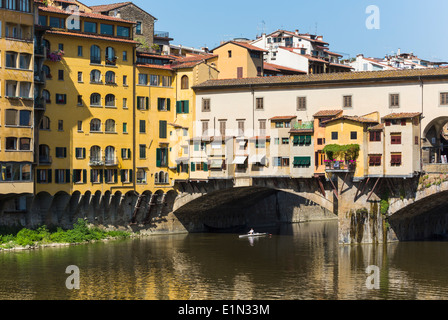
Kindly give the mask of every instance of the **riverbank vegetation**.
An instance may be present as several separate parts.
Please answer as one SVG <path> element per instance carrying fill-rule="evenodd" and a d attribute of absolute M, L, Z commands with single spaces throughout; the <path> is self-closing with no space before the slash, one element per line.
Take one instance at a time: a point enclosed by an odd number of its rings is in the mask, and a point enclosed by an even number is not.
<path fill-rule="evenodd" d="M 29 229 L 25 228 L 18 230 L 0 230 L 0 249 L 10 249 L 18 247 L 36 247 L 41 245 L 56 244 L 69 244 L 82 243 L 110 239 L 122 239 L 130 237 L 131 233 L 124 231 L 109 231 L 103 230 L 97 227 L 90 227 L 86 221 L 82 219 L 78 219 L 77 223 L 75 223 L 73 229 L 66 229 L 58 228 L 54 230 L 50 230 L 46 226 L 42 226 L 36 229 Z"/>

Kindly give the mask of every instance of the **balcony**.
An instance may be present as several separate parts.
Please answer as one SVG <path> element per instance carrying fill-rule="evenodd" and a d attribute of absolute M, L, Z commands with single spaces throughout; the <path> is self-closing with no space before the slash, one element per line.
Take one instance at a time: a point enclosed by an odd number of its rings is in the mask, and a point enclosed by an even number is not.
<path fill-rule="evenodd" d="M 45 110 L 46 108 L 46 102 L 45 98 L 41 97 L 42 98 L 36 98 L 34 101 L 34 109 L 37 110 Z"/>
<path fill-rule="evenodd" d="M 105 166 L 117 166 L 118 164 L 118 157 L 106 157 L 104 161 Z"/>
<path fill-rule="evenodd" d="M 154 31 L 154 37 L 165 38 L 169 38 L 169 32 L 161 31 Z"/>
<path fill-rule="evenodd" d="M 48 165 L 52 164 L 52 157 L 50 156 L 45 155 L 41 155 L 40 157 L 39 155 L 39 165 Z"/>
<path fill-rule="evenodd" d="M 89 166 L 104 166 L 105 163 L 101 157 L 90 157 L 89 162 Z"/>
<path fill-rule="evenodd" d="M 355 161 L 329 160 L 325 160 L 325 165 L 327 173 L 328 172 L 354 172 L 356 169 L 356 163 Z"/>

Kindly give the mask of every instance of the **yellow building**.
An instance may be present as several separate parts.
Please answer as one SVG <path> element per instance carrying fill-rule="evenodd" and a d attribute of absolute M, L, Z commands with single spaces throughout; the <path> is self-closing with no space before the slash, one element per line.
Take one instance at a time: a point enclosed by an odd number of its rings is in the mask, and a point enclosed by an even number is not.
<path fill-rule="evenodd" d="M 229 41 L 212 50 L 213 54 L 219 57 L 217 67 L 219 71 L 219 79 L 232 79 L 239 78 L 260 77 L 264 75 L 263 66 L 263 54 L 268 52 L 266 50 L 253 46 L 245 42 L 233 41 Z"/>
<path fill-rule="evenodd" d="M 43 192 L 53 194 L 63 191 L 69 194 L 78 191 L 83 194 L 87 192 L 126 192 L 134 189 L 133 158 L 136 154 L 133 142 L 134 117 L 133 98 L 133 59 L 136 43 L 132 38 L 133 23 L 120 19 L 87 12 L 79 12 L 74 16 L 70 10 L 64 10 L 64 1 L 58 6 L 39 6 L 38 24 L 49 28 L 44 37 L 47 56 L 43 69 L 46 76 L 46 88 L 43 93 L 46 104 L 46 110 L 43 118 L 39 124 L 38 166 L 36 170 L 36 193 Z"/>
<path fill-rule="evenodd" d="M 33 8 L 33 2 L 29 0 L 22 0 L 18 1 L 5 1 L 0 10 L 0 101 L 0 165 L 1 169 L 0 180 L 0 196 L 11 194 L 25 195 L 33 193 L 32 165 L 34 161 L 34 131 L 33 126 L 34 110 L 34 65 L 33 56 L 34 52 L 33 35 L 34 27 Z M 20 197 L 13 206 L 5 209 L 13 211 L 26 210 L 26 198 Z"/>
<path fill-rule="evenodd" d="M 379 116 L 378 111 L 370 114 L 358 117 L 356 116 L 346 116 L 342 115 L 329 120 L 325 122 L 325 137 L 326 145 L 325 150 L 331 146 L 335 146 L 332 154 L 326 152 L 326 170 L 327 174 L 333 172 L 352 172 L 354 180 L 362 179 L 368 174 L 367 170 L 368 152 L 367 148 L 368 144 L 368 128 L 379 123 Z M 358 156 L 353 156 L 349 153 L 345 152 L 340 152 L 340 147 L 350 145 L 359 145 Z"/>

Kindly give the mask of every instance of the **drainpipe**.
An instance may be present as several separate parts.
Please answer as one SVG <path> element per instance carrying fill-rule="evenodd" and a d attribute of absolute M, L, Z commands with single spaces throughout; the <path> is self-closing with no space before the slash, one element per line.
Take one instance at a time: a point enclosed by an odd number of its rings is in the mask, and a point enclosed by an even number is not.
<path fill-rule="evenodd" d="M 136 180 L 137 176 L 136 163 L 136 48 L 134 45 L 133 50 L 133 100 L 132 104 L 133 110 L 133 152 L 132 156 L 133 160 L 133 189 L 135 194 L 136 192 Z"/>
<path fill-rule="evenodd" d="M 419 118 L 420 127 L 421 125 L 421 119 L 423 118 L 424 106 L 424 83 L 420 75 L 419 77 L 420 84 L 421 90 L 421 111 L 422 115 L 420 119 Z M 421 126 L 420 130 L 419 134 L 420 134 L 419 144 L 420 144 L 419 152 L 420 154 L 420 171 L 424 170 L 423 169 L 423 161 L 422 142 L 422 131 L 423 129 Z"/>
<path fill-rule="evenodd" d="M 252 106 L 253 120 L 253 126 L 252 128 L 253 132 L 253 136 L 255 136 L 255 101 L 254 90 L 252 86 L 253 85 L 249 85 L 251 92 L 252 96 L 253 108 Z"/>

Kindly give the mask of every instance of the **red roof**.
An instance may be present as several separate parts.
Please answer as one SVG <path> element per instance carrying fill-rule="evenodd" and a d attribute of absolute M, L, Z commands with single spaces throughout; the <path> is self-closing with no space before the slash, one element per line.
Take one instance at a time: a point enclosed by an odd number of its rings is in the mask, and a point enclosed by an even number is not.
<path fill-rule="evenodd" d="M 211 50 L 212 52 L 217 49 L 221 47 L 230 43 L 236 45 L 240 46 L 252 51 L 267 52 L 268 52 L 267 50 L 257 47 L 245 42 L 237 41 L 229 41 L 224 43 L 212 50 Z"/>
<path fill-rule="evenodd" d="M 112 37 L 105 36 L 93 34 L 88 34 L 77 32 L 73 32 L 54 30 L 49 30 L 48 29 L 47 34 L 52 34 L 70 36 L 86 38 L 93 39 L 103 40 L 108 41 L 121 42 L 133 44 L 138 44 L 138 42 L 133 40 L 124 38 Z"/>
<path fill-rule="evenodd" d="M 264 69 L 267 70 L 279 72 L 284 72 L 284 71 L 297 73 L 302 74 L 307 74 L 307 72 L 300 70 L 282 66 L 270 63 L 268 63 L 264 62 Z"/>
<path fill-rule="evenodd" d="M 343 112 L 343 110 L 322 110 L 313 115 L 313 117 L 323 117 L 336 116 Z"/>
<path fill-rule="evenodd" d="M 130 24 L 135 24 L 134 22 L 122 19 L 109 16 L 96 13 L 79 12 L 79 16 L 89 18 L 96 19 L 113 21 Z M 47 6 L 39 6 L 39 11 L 46 12 L 62 14 L 68 15 L 72 15 L 72 12 L 66 11 L 55 7 Z"/>
<path fill-rule="evenodd" d="M 417 112 L 413 113 L 393 113 L 385 116 L 381 119 L 398 119 L 413 118 L 421 115 L 421 113 Z"/>
<path fill-rule="evenodd" d="M 169 64 L 163 65 L 153 64 L 140 63 L 136 65 L 138 66 L 136 67 L 150 68 L 155 69 L 159 69 L 173 71 L 173 69 L 171 65 Z"/>
<path fill-rule="evenodd" d="M 182 68 L 191 68 L 202 62 L 218 56 L 214 55 L 207 54 L 205 55 L 198 55 L 183 57 L 176 59 L 172 64 L 172 68 L 177 68 L 175 69 Z"/>
<path fill-rule="evenodd" d="M 91 6 L 92 10 L 95 12 L 104 12 L 113 10 L 124 6 L 133 3 L 131 2 L 122 2 L 120 3 L 111 4 L 101 5 Z"/>

